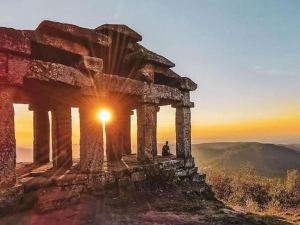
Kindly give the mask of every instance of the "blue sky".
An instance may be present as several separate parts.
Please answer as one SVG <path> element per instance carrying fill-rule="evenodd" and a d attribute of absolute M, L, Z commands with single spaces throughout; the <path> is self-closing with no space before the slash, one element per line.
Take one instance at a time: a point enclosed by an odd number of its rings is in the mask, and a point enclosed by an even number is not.
<path fill-rule="evenodd" d="M 294 0 L 226 0 L 202 0 L 172 1 L 158 0 L 146 1 L 138 0 L 108 1 L 53 0 L 49 1 L 39 0 L 10 0 L 1 2 L 0 15 L 0 26 L 12 27 L 20 29 L 34 29 L 42 20 L 47 19 L 76 24 L 85 27 L 94 28 L 104 23 L 123 23 L 133 28 L 143 36 L 142 44 L 168 58 L 176 64 L 175 71 L 183 75 L 191 77 L 199 86 L 198 90 L 191 95 L 196 107 L 193 111 L 193 124 L 200 125 L 230 124 L 239 121 L 247 121 L 264 119 L 278 115 L 300 114 L 300 1 Z M 166 117 L 171 113 L 171 109 L 162 109 L 162 118 Z"/>

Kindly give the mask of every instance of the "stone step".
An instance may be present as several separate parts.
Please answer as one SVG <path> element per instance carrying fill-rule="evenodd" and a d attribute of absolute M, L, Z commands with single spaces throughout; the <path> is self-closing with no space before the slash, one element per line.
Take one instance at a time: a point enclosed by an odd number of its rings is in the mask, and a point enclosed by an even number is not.
<path fill-rule="evenodd" d="M 40 176 L 42 177 L 30 177 L 22 178 L 19 182 L 24 185 L 24 192 L 27 193 L 33 191 L 35 191 L 41 188 L 49 187 L 49 186 L 53 185 L 52 179 L 50 179 L 46 177 Z"/>
<path fill-rule="evenodd" d="M 65 208 L 70 205 L 77 203 L 80 199 L 81 194 L 79 193 L 81 192 L 75 189 L 71 190 L 63 190 L 60 188 L 54 187 L 56 188 L 50 188 L 42 190 L 38 193 L 38 199 L 37 203 L 36 208 L 39 213 L 43 213 L 48 211 L 60 209 Z"/>
<path fill-rule="evenodd" d="M 206 174 L 203 174 L 197 173 L 193 175 L 192 181 L 196 183 L 204 183 L 206 178 Z"/>
<path fill-rule="evenodd" d="M 194 167 L 192 168 L 185 168 L 177 169 L 175 172 L 175 176 L 180 177 L 178 178 L 183 178 L 188 177 L 196 173 L 197 173 L 198 169 L 198 167 Z"/>

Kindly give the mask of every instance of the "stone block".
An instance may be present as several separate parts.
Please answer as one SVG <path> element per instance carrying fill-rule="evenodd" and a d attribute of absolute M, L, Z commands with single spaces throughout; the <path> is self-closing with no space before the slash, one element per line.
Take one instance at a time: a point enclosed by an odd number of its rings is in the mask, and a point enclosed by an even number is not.
<path fill-rule="evenodd" d="M 177 169 L 175 172 L 175 176 L 180 177 L 178 178 L 182 178 L 188 176 L 188 171 L 184 169 Z"/>
<path fill-rule="evenodd" d="M 117 182 L 116 178 L 113 173 L 109 172 L 108 171 L 105 175 L 105 187 L 109 188 L 110 187 L 115 187 L 116 185 L 116 180 Z"/>
<path fill-rule="evenodd" d="M 201 174 L 197 173 L 193 175 L 192 181 L 196 183 L 204 183 L 206 178 L 206 174 Z"/>
<path fill-rule="evenodd" d="M 23 31 L 17 30 L 11 28 L 7 28 L 1 27 L 0 30 L 0 44 L 1 48 L 12 52 L 18 54 L 27 55 L 28 57 L 31 53 L 31 42 L 29 37 L 31 32 L 27 31 Z"/>
<path fill-rule="evenodd" d="M 53 184 L 53 180 L 45 177 L 39 176 L 41 177 L 34 177 L 30 179 L 30 178 L 24 181 L 23 180 L 24 190 L 25 192 L 29 192 L 37 190 L 41 188 L 44 188 L 49 186 Z"/>
<path fill-rule="evenodd" d="M 161 171 L 159 165 L 157 164 L 148 164 L 150 165 L 145 165 L 144 168 L 145 172 L 147 177 L 152 177 L 159 176 Z"/>
<path fill-rule="evenodd" d="M 50 21 L 43 21 L 38 27 L 34 33 L 32 40 L 36 42 L 45 46 L 51 46 L 55 48 L 61 49 L 75 54 L 84 55 L 92 55 L 96 49 L 107 47 L 111 44 L 111 40 L 108 36 L 98 33 L 91 29 L 84 28 L 69 24 Z M 70 36 L 73 38 L 70 40 Z"/>
<path fill-rule="evenodd" d="M 180 77 L 180 89 L 184 90 L 193 91 L 197 89 L 197 84 L 193 82 L 190 78 L 186 77 L 182 77 L 181 79 Z"/>
<path fill-rule="evenodd" d="M 195 158 L 191 157 L 189 159 L 188 157 L 185 161 L 184 166 L 186 168 L 193 168 L 195 165 L 194 159 Z"/>
<path fill-rule="evenodd" d="M 144 171 L 139 171 L 141 172 L 135 172 L 131 174 L 131 178 L 132 182 L 142 182 L 146 180 L 146 175 Z"/>
<path fill-rule="evenodd" d="M 88 177 L 88 189 L 93 190 L 100 190 L 104 189 L 106 182 L 105 174 L 89 174 Z"/>
<path fill-rule="evenodd" d="M 164 161 L 160 164 L 163 166 L 161 167 L 166 169 L 171 168 L 183 168 L 184 166 L 184 160 L 182 159 L 170 159 L 172 160 Z"/>
<path fill-rule="evenodd" d="M 118 179 L 118 186 L 121 187 L 126 187 L 132 185 L 132 180 L 131 182 L 130 176 L 125 176 Z"/>
<path fill-rule="evenodd" d="M 86 185 L 88 182 L 88 175 L 84 174 L 64 174 L 64 175 L 57 177 L 53 178 L 54 184 L 58 186 L 62 186 L 77 185 L 82 184 Z"/>
<path fill-rule="evenodd" d="M 161 175 L 162 179 L 168 182 L 172 182 L 177 177 L 176 174 L 175 169 L 170 168 L 172 169 L 164 169 L 161 171 Z"/>
<path fill-rule="evenodd" d="M 46 62 L 39 60 L 31 60 L 29 65 L 28 68 L 27 74 L 24 76 L 28 79 L 32 79 L 44 81 L 54 81 L 64 83 L 72 86 L 76 86 L 78 82 L 77 83 L 77 78 L 81 76 L 83 76 L 79 70 L 60 64 L 56 63 Z"/>
<path fill-rule="evenodd" d="M 39 213 L 44 213 L 48 211 L 54 210 L 61 209 L 78 202 L 80 198 L 80 194 L 77 192 L 72 190 L 70 191 L 63 191 L 58 188 L 53 188 L 49 189 L 46 189 L 38 193 L 38 196 L 37 209 Z"/>
<path fill-rule="evenodd" d="M 24 193 L 24 187 L 22 184 L 18 184 L 12 187 L 1 190 L 0 191 L 0 214 L 5 211 L 9 209 L 12 205 L 13 206 L 20 201 Z"/>
<path fill-rule="evenodd" d="M 81 59 L 77 67 L 84 72 L 88 73 L 89 74 L 101 73 L 103 69 L 103 60 L 99 58 L 87 56 L 81 56 Z"/>
<path fill-rule="evenodd" d="M 198 167 L 193 167 L 195 168 L 191 168 L 187 170 L 188 172 L 188 174 L 189 176 L 194 174 L 197 173 L 198 169 Z"/>

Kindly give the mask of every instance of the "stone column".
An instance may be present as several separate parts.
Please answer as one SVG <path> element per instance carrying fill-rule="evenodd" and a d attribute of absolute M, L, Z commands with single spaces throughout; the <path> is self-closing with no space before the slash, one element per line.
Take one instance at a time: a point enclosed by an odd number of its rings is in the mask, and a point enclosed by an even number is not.
<path fill-rule="evenodd" d="M 126 111 L 123 116 L 124 117 L 123 120 L 122 139 L 123 137 L 123 154 L 127 155 L 130 154 L 131 154 L 131 115 L 133 115 L 133 111 L 129 110 L 131 111 Z"/>
<path fill-rule="evenodd" d="M 137 158 L 139 162 L 146 163 L 154 161 L 155 153 L 156 151 L 157 153 L 156 133 L 157 127 L 156 128 L 157 112 L 157 105 L 152 103 L 143 103 L 142 105 L 138 106 L 137 111 Z"/>
<path fill-rule="evenodd" d="M 156 106 L 155 121 L 155 128 L 156 126 L 154 138 L 154 143 L 156 143 L 156 145 L 154 146 L 153 153 L 153 154 L 156 158 L 157 154 L 157 113 L 159 112 L 160 108 L 161 107 Z"/>
<path fill-rule="evenodd" d="M 90 109 L 88 105 L 85 107 L 80 107 L 79 111 L 80 117 L 80 161 L 81 171 L 86 172 L 98 172 L 102 170 L 104 158 L 103 137 L 103 133 L 102 122 L 97 119 L 97 110 Z"/>
<path fill-rule="evenodd" d="M 34 134 L 33 153 L 34 163 L 40 164 L 49 162 L 50 146 L 50 128 L 49 121 L 48 110 L 34 107 L 33 110 L 33 124 Z"/>
<path fill-rule="evenodd" d="M 63 106 L 61 105 L 56 107 L 56 108 L 52 110 L 52 141 L 53 161 L 53 165 L 55 168 L 66 167 L 70 167 L 72 164 L 72 136 L 71 113 L 71 108 L 68 106 Z"/>
<path fill-rule="evenodd" d="M 123 111 L 118 109 L 115 109 L 114 111 L 112 120 L 108 121 L 105 125 L 106 133 L 106 152 L 107 160 L 111 162 L 116 161 L 120 161 L 122 157 L 122 153 L 124 145 L 123 140 L 124 142 L 123 135 L 123 129 L 125 129 L 121 126 L 124 124 L 124 120 Z"/>
<path fill-rule="evenodd" d="M 0 189 L 14 186 L 16 181 L 15 167 L 16 165 L 16 145 L 15 134 L 14 119 L 13 96 L 13 90 L 2 86 L 0 86 Z"/>
<path fill-rule="evenodd" d="M 179 158 L 190 158 L 191 156 L 191 121 L 190 123 L 191 117 L 190 108 L 186 107 L 177 107 L 176 110 L 176 156 Z"/>
<path fill-rule="evenodd" d="M 189 101 L 189 92 L 183 92 L 184 98 L 182 102 L 173 105 L 171 106 L 176 108 L 176 156 L 179 158 L 185 158 L 183 159 L 191 158 L 191 112 L 190 108 L 194 106 L 194 104 L 193 103 Z"/>

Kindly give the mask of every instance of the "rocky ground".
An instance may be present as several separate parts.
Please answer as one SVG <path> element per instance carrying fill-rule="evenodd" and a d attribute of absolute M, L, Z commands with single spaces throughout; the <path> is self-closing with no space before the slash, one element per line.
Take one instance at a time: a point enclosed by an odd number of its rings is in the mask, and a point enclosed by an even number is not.
<path fill-rule="evenodd" d="M 61 224 L 65 225 L 104 224 L 146 224 L 207 224 L 213 224 L 215 225 L 228 224 L 232 225 L 237 224 L 249 225 L 278 224 L 283 224 L 287 225 L 292 223 L 285 222 L 279 217 L 269 217 L 250 214 L 235 211 L 227 207 L 222 203 L 213 199 L 209 200 L 204 196 L 200 196 L 196 193 L 192 192 L 186 192 L 183 187 L 165 187 L 165 189 L 148 187 L 147 189 L 142 191 L 114 190 L 98 192 L 82 196 L 80 202 L 63 209 L 39 214 L 35 209 L 19 210 L 16 213 L 0 218 L 0 225 L 23 225 L 27 224 L 34 225 L 56 225 Z"/>

